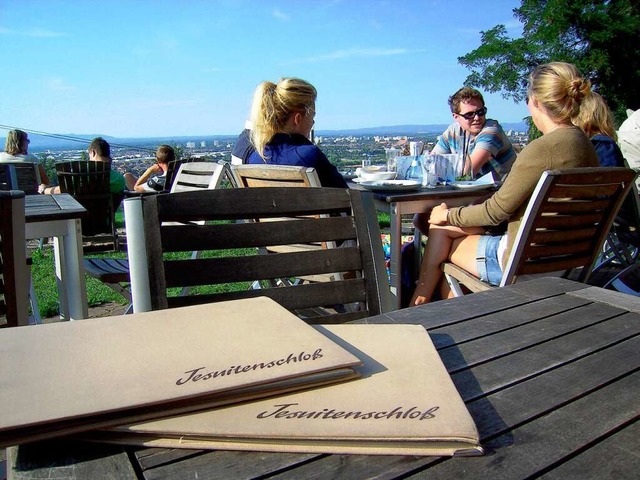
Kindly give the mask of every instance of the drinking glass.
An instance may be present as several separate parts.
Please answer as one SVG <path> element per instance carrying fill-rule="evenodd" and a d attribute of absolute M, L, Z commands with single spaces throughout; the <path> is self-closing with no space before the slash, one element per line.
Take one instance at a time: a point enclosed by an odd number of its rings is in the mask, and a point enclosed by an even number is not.
<path fill-rule="evenodd" d="M 456 176 L 455 180 L 462 181 L 472 180 L 473 177 L 472 172 L 470 157 L 469 155 L 464 156 L 461 152 L 457 157 L 456 161 L 455 176 Z"/>
<path fill-rule="evenodd" d="M 387 164 L 387 171 L 392 172 L 397 172 L 397 158 L 400 152 L 397 148 L 385 148 L 385 152 Z"/>
<path fill-rule="evenodd" d="M 436 169 L 436 163 L 437 163 L 435 155 L 426 154 L 420 156 L 421 163 L 423 171 L 423 177 L 422 186 L 428 188 L 435 188 L 437 185 L 437 181 L 438 179 Z"/>

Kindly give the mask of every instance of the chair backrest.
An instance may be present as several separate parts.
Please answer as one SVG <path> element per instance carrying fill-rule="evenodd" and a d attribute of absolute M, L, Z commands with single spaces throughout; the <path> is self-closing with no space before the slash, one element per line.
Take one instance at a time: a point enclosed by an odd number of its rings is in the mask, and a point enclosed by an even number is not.
<path fill-rule="evenodd" d="M 7 327 L 23 325 L 28 325 L 28 288 L 29 280 L 26 259 L 25 226 L 25 208 L 24 191 L 0 191 L 0 327 Z"/>
<path fill-rule="evenodd" d="M 269 296 L 293 312 L 324 306 L 361 302 L 364 306 L 360 311 L 305 319 L 310 322 L 335 323 L 378 314 L 392 309 L 377 219 L 371 195 L 365 192 L 325 188 L 299 188 L 257 187 L 193 191 L 170 195 L 143 196 L 125 200 L 125 213 L 128 223 L 128 252 L 134 308 L 135 312 L 185 305 L 259 296 Z M 248 285 L 255 280 L 295 277 L 335 272 L 353 272 L 350 278 L 339 281 L 257 289 L 248 289 Z M 334 241 L 344 246 L 331 249 L 316 249 L 256 256 L 257 249 L 265 246 Z M 213 291 L 185 296 L 167 296 L 167 289 L 175 287 L 194 287 L 204 285 Z M 203 251 L 201 258 L 167 259 L 165 253 Z M 278 216 L 282 221 L 253 221 Z M 167 222 L 193 223 L 176 226 Z"/>
<path fill-rule="evenodd" d="M 316 170 L 310 167 L 281 165 L 261 164 L 251 164 L 235 165 L 231 164 L 230 168 L 237 187 L 320 187 L 321 185 Z"/>
<path fill-rule="evenodd" d="M 588 279 L 609 229 L 637 174 L 631 169 L 619 167 L 595 167 L 548 171 L 543 173 L 529 202 L 507 263 L 500 286 L 512 284 L 518 276 L 554 272 L 583 267 L 577 279 L 582 283 Z"/>
<path fill-rule="evenodd" d="M 165 179 L 165 185 L 163 191 L 170 192 L 181 165 L 193 162 L 197 160 L 196 158 L 184 158 L 174 160 L 168 163 L 168 167 Z"/>
<path fill-rule="evenodd" d="M 86 208 L 89 214 L 82 218 L 82 230 L 85 237 L 105 233 L 111 234 L 116 239 L 115 220 L 115 214 L 116 204 L 120 204 L 121 198 L 119 194 L 116 199 L 110 191 L 110 173 L 111 167 L 108 162 L 92 161 L 68 161 L 55 164 L 58 182 L 62 193 L 69 193 Z"/>
<path fill-rule="evenodd" d="M 224 164 L 212 162 L 189 162 L 181 165 L 176 175 L 170 190 L 171 193 L 176 193 L 201 189 L 212 189 L 219 188 L 225 175 L 226 169 Z"/>
<path fill-rule="evenodd" d="M 0 165 L 0 190 L 23 190 L 27 195 L 38 194 L 38 188 L 40 184 L 40 174 L 38 164 L 29 162 L 2 162 Z"/>

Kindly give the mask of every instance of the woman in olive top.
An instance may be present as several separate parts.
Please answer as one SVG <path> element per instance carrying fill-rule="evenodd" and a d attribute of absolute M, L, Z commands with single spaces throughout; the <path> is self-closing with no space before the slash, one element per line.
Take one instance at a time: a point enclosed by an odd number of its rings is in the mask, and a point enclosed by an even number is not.
<path fill-rule="evenodd" d="M 440 269 L 441 262 L 448 260 L 494 286 L 500 282 L 505 261 L 508 256 L 528 202 L 542 173 L 546 170 L 598 166 L 598 157 L 589 139 L 580 128 L 573 125 L 571 120 L 579 111 L 582 100 L 591 93 L 589 81 L 585 80 L 574 65 L 560 62 L 553 62 L 538 67 L 530 74 L 527 104 L 533 121 L 543 135 L 526 146 L 518 156 L 502 187 L 491 197 L 481 204 L 451 209 L 444 203 L 432 210 L 425 255 L 411 305 L 429 302 L 436 288 L 441 284 L 442 299 L 448 297 L 450 293 Z M 506 235 L 490 235 L 488 229 L 507 222 Z"/>

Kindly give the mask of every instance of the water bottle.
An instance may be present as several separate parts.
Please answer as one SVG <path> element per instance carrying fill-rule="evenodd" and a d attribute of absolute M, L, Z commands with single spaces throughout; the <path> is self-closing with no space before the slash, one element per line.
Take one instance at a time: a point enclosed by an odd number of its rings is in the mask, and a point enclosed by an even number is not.
<path fill-rule="evenodd" d="M 406 176 L 406 180 L 413 180 L 422 183 L 423 174 L 421 165 L 420 165 L 418 160 L 419 156 L 414 156 L 412 160 L 411 164 Z"/>

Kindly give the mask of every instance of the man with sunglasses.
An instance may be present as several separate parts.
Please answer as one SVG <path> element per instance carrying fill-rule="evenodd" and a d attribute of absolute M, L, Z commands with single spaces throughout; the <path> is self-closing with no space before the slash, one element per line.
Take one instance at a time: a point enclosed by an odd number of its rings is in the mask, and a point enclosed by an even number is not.
<path fill-rule="evenodd" d="M 473 171 L 473 179 L 491 172 L 495 180 L 503 180 L 509 172 L 516 157 L 516 153 L 511 143 L 499 123 L 495 120 L 486 118 L 487 109 L 482 95 L 478 90 L 464 86 L 447 99 L 455 122 L 451 124 L 439 138 L 431 153 L 436 154 L 442 154 L 461 153 L 465 158 L 469 157 Z M 428 222 L 430 211 L 414 215 L 413 225 L 426 236 L 429 226 Z"/>
<path fill-rule="evenodd" d="M 470 158 L 473 170 L 473 177 L 476 178 L 492 171 L 495 179 L 502 180 L 508 173 L 516 157 L 516 153 L 510 141 L 497 121 L 486 118 L 487 109 L 484 103 L 483 96 L 478 90 L 468 87 L 463 87 L 453 94 L 448 100 L 455 122 L 449 126 L 439 139 L 431 153 L 439 154 L 460 153 Z"/>

